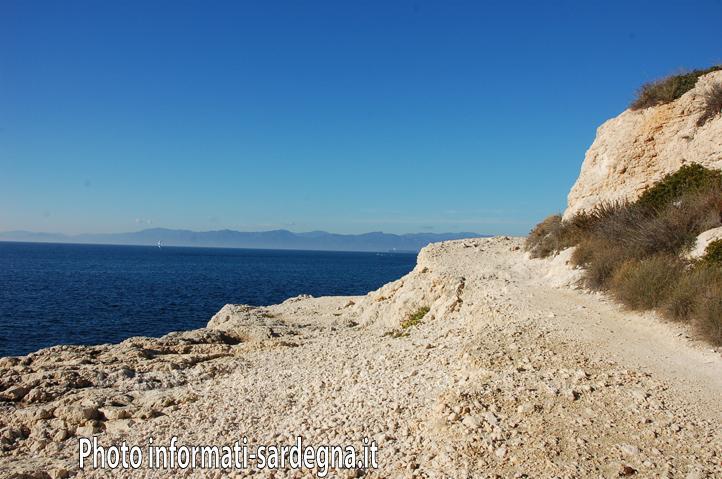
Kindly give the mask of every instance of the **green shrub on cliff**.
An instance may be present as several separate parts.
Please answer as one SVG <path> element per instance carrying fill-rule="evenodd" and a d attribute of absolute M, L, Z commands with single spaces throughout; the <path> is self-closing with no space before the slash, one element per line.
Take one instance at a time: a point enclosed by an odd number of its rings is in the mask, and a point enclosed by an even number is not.
<path fill-rule="evenodd" d="M 643 192 L 643 193 L 636 202 L 642 207 L 660 210 L 674 201 L 680 199 L 684 194 L 697 193 L 713 189 L 713 188 L 722 189 L 722 173 L 717 170 L 710 170 L 698 164 L 694 163 L 682 167 L 674 173 L 666 175 L 663 179 Z"/>

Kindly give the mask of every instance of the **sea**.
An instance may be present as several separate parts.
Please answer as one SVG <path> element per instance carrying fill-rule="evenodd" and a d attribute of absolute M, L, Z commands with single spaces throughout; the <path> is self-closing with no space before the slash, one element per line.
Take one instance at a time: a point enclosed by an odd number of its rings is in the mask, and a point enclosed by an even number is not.
<path fill-rule="evenodd" d="M 414 253 L 327 252 L 247 249 L 99 245 L 0 242 L 0 356 L 23 355 L 45 347 L 61 344 L 88 345 L 119 342 L 131 336 L 160 336 L 172 331 L 202 328 L 216 312 L 227 303 L 258 305 L 276 304 L 290 297 L 305 294 L 316 296 L 335 295 L 362 295 L 402 276 L 412 270 L 417 259 Z"/>

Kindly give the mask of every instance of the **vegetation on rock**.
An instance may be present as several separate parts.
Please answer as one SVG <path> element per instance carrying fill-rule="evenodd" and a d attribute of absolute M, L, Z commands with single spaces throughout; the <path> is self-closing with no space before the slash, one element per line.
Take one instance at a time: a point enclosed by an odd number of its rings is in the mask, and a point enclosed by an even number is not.
<path fill-rule="evenodd" d="M 710 266 L 722 266 L 722 239 L 720 240 L 716 240 L 710 243 L 707 247 L 705 251 L 705 255 L 700 260 Z"/>
<path fill-rule="evenodd" d="M 415 312 L 410 314 L 401 324 L 402 329 L 406 329 L 413 326 L 420 324 L 425 315 L 429 312 L 430 308 L 426 306 L 418 308 Z"/>
<path fill-rule="evenodd" d="M 702 126 L 715 117 L 722 113 L 722 83 L 716 83 L 711 86 L 704 92 L 705 108 L 704 112 L 697 121 L 697 126 Z"/>
<path fill-rule="evenodd" d="M 637 92 L 637 96 L 630 106 L 631 110 L 638 110 L 671 102 L 679 98 L 695 86 L 699 77 L 714 71 L 722 70 L 722 64 L 705 69 L 695 70 L 676 75 L 672 75 L 655 81 L 644 84 Z"/>
<path fill-rule="evenodd" d="M 690 164 L 683 166 L 674 173 L 666 175 L 662 180 L 646 190 L 644 192 L 637 201 L 639 205 L 647 208 L 660 209 L 664 208 L 672 202 L 679 199 L 682 195 L 701 192 L 709 190 L 713 188 L 722 188 L 722 172 L 708 169 L 698 164 Z"/>
<path fill-rule="evenodd" d="M 656 309 L 671 320 L 689 322 L 713 344 L 722 344 L 722 239 L 709 244 L 704 257 L 697 261 L 683 259 L 682 255 L 693 246 L 698 234 L 722 224 L 722 176 L 719 172 L 693 164 L 684 166 L 648 189 L 636 201 L 599 205 L 593 211 L 579 213 L 564 222 L 560 216 L 551 216 L 535 227 L 527 239 L 525 247 L 532 257 L 545 257 L 571 246 L 577 246 L 572 255 L 573 264 L 584 267 L 586 284 L 592 289 L 608 291 L 628 308 L 637 310 Z"/>

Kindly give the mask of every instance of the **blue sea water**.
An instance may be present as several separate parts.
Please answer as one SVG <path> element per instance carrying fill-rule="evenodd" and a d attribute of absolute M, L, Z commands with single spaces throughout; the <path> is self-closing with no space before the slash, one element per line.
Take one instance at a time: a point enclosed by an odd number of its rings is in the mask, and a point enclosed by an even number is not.
<path fill-rule="evenodd" d="M 206 248 L 53 244 L 0 242 L 0 356 L 27 354 L 38 349 L 58 344 L 96 344 L 121 341 L 132 336 L 159 336 L 171 331 L 202 327 L 226 302 L 260 305 L 275 304 L 298 294 L 325 295 L 355 295 L 364 294 L 404 275 L 413 268 L 416 258 L 414 254 L 323 252 Z"/>

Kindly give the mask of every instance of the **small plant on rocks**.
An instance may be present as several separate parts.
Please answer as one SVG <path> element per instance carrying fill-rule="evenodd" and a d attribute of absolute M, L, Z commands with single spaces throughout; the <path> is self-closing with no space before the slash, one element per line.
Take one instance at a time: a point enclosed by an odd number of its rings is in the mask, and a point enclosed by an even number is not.
<path fill-rule="evenodd" d="M 430 308 L 428 306 L 419 307 L 415 312 L 410 314 L 401 324 L 402 329 L 407 329 L 413 326 L 419 325 L 426 314 L 429 312 Z"/>

